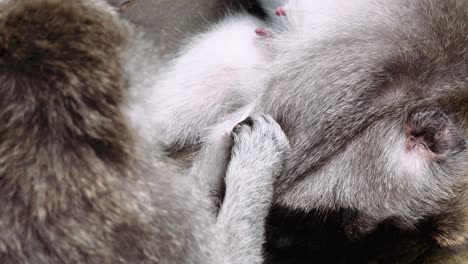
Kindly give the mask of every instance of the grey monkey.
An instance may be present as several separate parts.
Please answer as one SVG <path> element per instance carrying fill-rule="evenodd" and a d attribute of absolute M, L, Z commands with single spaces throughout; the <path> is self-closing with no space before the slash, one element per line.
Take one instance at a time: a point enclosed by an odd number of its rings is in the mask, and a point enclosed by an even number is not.
<path fill-rule="evenodd" d="M 150 46 L 132 26 L 120 19 L 112 8 L 103 1 L 22 0 L 0 2 L 0 145 L 0 263 L 13 263 L 260 263 L 262 259 L 261 243 L 264 235 L 264 220 L 271 203 L 274 180 L 283 166 L 288 154 L 288 142 L 280 128 L 270 116 L 256 115 L 237 125 L 231 135 L 225 133 L 222 138 L 225 147 L 213 149 L 207 144 L 205 152 L 224 157 L 212 171 L 196 164 L 192 170 L 184 174 L 177 165 L 152 150 L 145 138 L 139 137 L 130 119 L 136 108 L 133 73 L 126 66 L 133 52 L 136 58 L 151 57 L 151 54 L 137 54 Z M 223 168 L 226 182 L 226 196 L 218 211 L 205 192 L 209 185 L 202 182 L 209 172 L 219 176 L 215 168 Z M 250 154 L 260 157 L 256 162 L 248 158 Z M 199 157 L 200 164 L 206 164 L 204 157 Z"/>
<path fill-rule="evenodd" d="M 156 123 L 167 123 L 169 128 L 162 145 L 175 152 L 193 148 L 207 135 L 206 128 L 219 123 L 232 125 L 241 120 L 235 111 L 265 112 L 272 115 L 279 123 L 291 142 L 292 152 L 285 171 L 275 183 L 275 204 L 300 211 L 345 209 L 358 212 L 347 217 L 343 227 L 350 238 L 358 239 L 372 231 L 381 222 L 388 220 L 405 229 L 414 229 L 417 224 L 427 218 L 437 218 L 430 234 L 437 244 L 448 247 L 462 245 L 467 235 L 466 173 L 468 168 L 467 133 L 468 84 L 467 79 L 467 44 L 468 2 L 461 0 L 334 1 L 290 0 L 273 18 L 271 27 L 242 15 L 232 17 L 192 41 L 161 75 L 160 87 L 172 93 L 161 92 L 168 103 L 154 107 L 149 111 L 166 113 Z M 210 94 L 194 93 L 191 87 L 210 90 Z M 214 55 L 226 47 L 221 59 Z M 247 38 L 237 33 L 249 29 Z M 226 48 L 233 42 L 239 49 Z M 183 74 L 189 66 L 193 69 L 189 74 Z M 197 85 L 184 87 L 185 82 Z M 267 7 L 272 1 L 263 1 Z M 176 122 L 170 116 L 179 116 Z M 190 118 L 183 118 L 189 112 Z"/>
<path fill-rule="evenodd" d="M 307 28 L 307 18 L 292 17 L 302 23 L 278 37 L 278 43 L 282 38 L 297 39 L 296 35 L 309 31 L 321 34 L 318 41 L 313 41 L 317 36 L 306 37 L 281 51 L 282 46 L 277 47 L 279 64 L 274 69 L 268 87 L 261 97 L 258 109 L 271 114 L 285 130 L 293 150 L 287 169 L 276 185 L 276 202 L 288 207 L 306 211 L 312 208 L 325 209 L 352 209 L 358 212 L 345 223 L 344 229 L 351 238 L 359 238 L 368 233 L 384 220 L 391 220 L 402 228 L 413 228 L 422 219 L 438 215 L 442 218 L 445 212 L 456 211 L 458 227 L 442 232 L 435 231 L 433 238 L 442 246 L 453 246 L 463 243 L 466 232 L 466 173 L 468 166 L 466 127 L 468 100 L 466 26 L 468 22 L 468 5 L 466 1 L 358 1 L 335 11 L 324 12 L 328 15 L 338 12 L 330 25 L 316 30 Z M 292 1 L 284 8 L 294 13 L 294 5 L 302 7 L 301 14 L 313 14 L 315 6 L 310 2 Z M 441 225 L 433 230 L 444 229 Z"/>

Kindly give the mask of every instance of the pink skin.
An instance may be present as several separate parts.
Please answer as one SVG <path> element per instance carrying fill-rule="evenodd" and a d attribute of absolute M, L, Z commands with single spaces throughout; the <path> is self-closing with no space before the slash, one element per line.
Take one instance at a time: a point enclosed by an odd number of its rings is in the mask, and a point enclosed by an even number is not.
<path fill-rule="evenodd" d="M 263 28 L 257 28 L 255 31 L 255 32 L 258 36 L 265 37 L 270 37 L 272 36 L 272 32 L 270 30 Z M 275 14 L 278 16 L 286 16 L 286 10 L 284 6 L 281 6 L 277 8 L 276 7 Z"/>
<path fill-rule="evenodd" d="M 429 149 L 427 140 L 422 136 L 414 136 L 411 134 L 412 130 L 411 124 L 409 124 L 406 129 L 406 137 L 405 146 L 406 152 L 412 152 L 417 154 L 427 160 L 437 161 L 441 158 L 439 155 L 433 152 Z"/>
<path fill-rule="evenodd" d="M 264 37 L 268 37 L 272 36 L 272 32 L 271 31 L 264 28 L 257 28 L 255 31 L 255 33 L 259 36 Z"/>
<path fill-rule="evenodd" d="M 416 153 L 425 159 L 435 161 L 440 159 L 440 156 L 434 153 L 425 146 L 425 145 L 420 138 L 410 136 L 412 137 L 408 138 L 407 139 L 405 145 L 406 151 Z"/>
<path fill-rule="evenodd" d="M 284 7 L 282 6 L 277 8 L 276 7 L 275 14 L 278 16 L 286 16 L 286 11 Z"/>

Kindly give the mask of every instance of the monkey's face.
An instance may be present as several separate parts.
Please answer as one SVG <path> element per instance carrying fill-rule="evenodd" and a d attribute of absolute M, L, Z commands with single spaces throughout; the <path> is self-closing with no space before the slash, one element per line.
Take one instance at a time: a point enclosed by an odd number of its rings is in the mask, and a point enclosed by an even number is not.
<path fill-rule="evenodd" d="M 407 113 L 403 111 L 391 117 L 380 119 L 356 137 L 349 139 L 344 148 L 325 161 L 319 168 L 310 171 L 303 177 L 296 177 L 294 167 L 300 162 L 314 166 L 312 157 L 321 154 L 311 151 L 304 155 L 300 155 L 302 144 L 294 140 L 293 154 L 304 159 L 290 161 L 286 170 L 288 174 L 283 174 L 278 183 L 276 200 L 277 204 L 307 212 L 313 209 L 333 210 L 343 208 L 359 212 L 361 223 L 350 222 L 345 224 L 357 226 L 363 230 L 352 230 L 358 233 L 357 237 L 373 230 L 377 225 L 385 220 L 391 220 L 397 225 L 403 228 L 412 228 L 420 222 L 436 215 L 444 218 L 447 211 L 460 219 L 453 219 L 452 222 L 463 221 L 466 201 L 462 201 L 466 186 L 466 173 L 468 166 L 468 146 L 463 124 L 439 107 L 416 109 Z M 460 234 L 463 227 L 459 227 L 456 233 L 459 238 Z M 295 179 L 287 182 L 283 179 L 291 177 Z M 347 131 L 341 131 L 341 136 L 346 136 Z M 435 229 L 447 230 L 435 225 Z M 456 208 L 452 205 L 457 204 Z"/>
<path fill-rule="evenodd" d="M 437 108 L 415 110 L 409 113 L 401 113 L 400 117 L 385 118 L 373 124 L 360 135 L 349 140 L 343 150 L 329 158 L 323 166 L 309 173 L 299 181 L 292 183 L 288 181 L 288 191 L 279 199 L 291 206 L 303 208 L 307 210 L 317 205 L 327 207 L 347 207 L 365 211 L 379 218 L 394 217 L 407 215 L 415 219 L 422 215 L 435 213 L 444 207 L 437 208 L 436 204 L 448 201 L 454 197 L 454 191 L 464 180 L 463 174 L 468 166 L 467 142 L 460 124 Z M 320 153 L 308 152 L 311 157 Z M 294 151 L 298 151 L 302 147 L 298 146 Z M 310 162 L 306 157 L 302 162 Z M 297 163 L 291 161 L 292 167 Z M 344 136 L 347 131 L 342 131 Z"/>

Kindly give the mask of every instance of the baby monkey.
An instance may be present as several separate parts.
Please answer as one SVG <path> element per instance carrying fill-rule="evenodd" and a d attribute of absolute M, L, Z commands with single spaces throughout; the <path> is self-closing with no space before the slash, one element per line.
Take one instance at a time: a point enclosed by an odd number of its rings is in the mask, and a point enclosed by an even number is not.
<path fill-rule="evenodd" d="M 160 263 L 261 263 L 264 223 L 272 198 L 273 181 L 283 166 L 288 153 L 288 142 L 280 128 L 270 116 L 256 115 L 237 125 L 232 133 L 223 135 L 224 148 L 212 149 L 207 145 L 205 152 L 219 157 L 217 167 L 223 171 L 214 171 L 201 165 L 209 164 L 203 156 L 190 172 L 183 174 L 177 165 L 153 152 L 146 139 L 138 137 L 130 120 L 134 90 L 128 59 L 137 56 L 158 59 L 141 47 L 151 47 L 131 25 L 120 19 L 115 11 L 104 1 L 21 0 L 0 2 L 0 145 L 0 263 Z M 209 198 L 210 185 L 204 183 L 204 178 L 225 177 L 226 189 L 223 202 L 219 210 Z M 249 159 L 254 154 L 257 160 Z"/>

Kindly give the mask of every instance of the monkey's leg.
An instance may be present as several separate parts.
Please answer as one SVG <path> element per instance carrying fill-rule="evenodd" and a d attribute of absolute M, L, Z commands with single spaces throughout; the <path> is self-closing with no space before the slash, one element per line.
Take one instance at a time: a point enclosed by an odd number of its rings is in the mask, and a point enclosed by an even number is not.
<path fill-rule="evenodd" d="M 225 233 L 229 252 L 232 252 L 232 263 L 262 263 L 262 245 L 264 241 L 265 232 L 264 227 L 266 218 L 271 205 L 273 193 L 273 183 L 276 177 L 282 172 L 290 150 L 289 143 L 281 128 L 270 116 L 257 115 L 249 118 L 238 124 L 233 130 L 232 135 L 234 143 L 231 151 L 232 155 L 226 173 L 226 194 L 218 218 L 218 224 Z"/>

